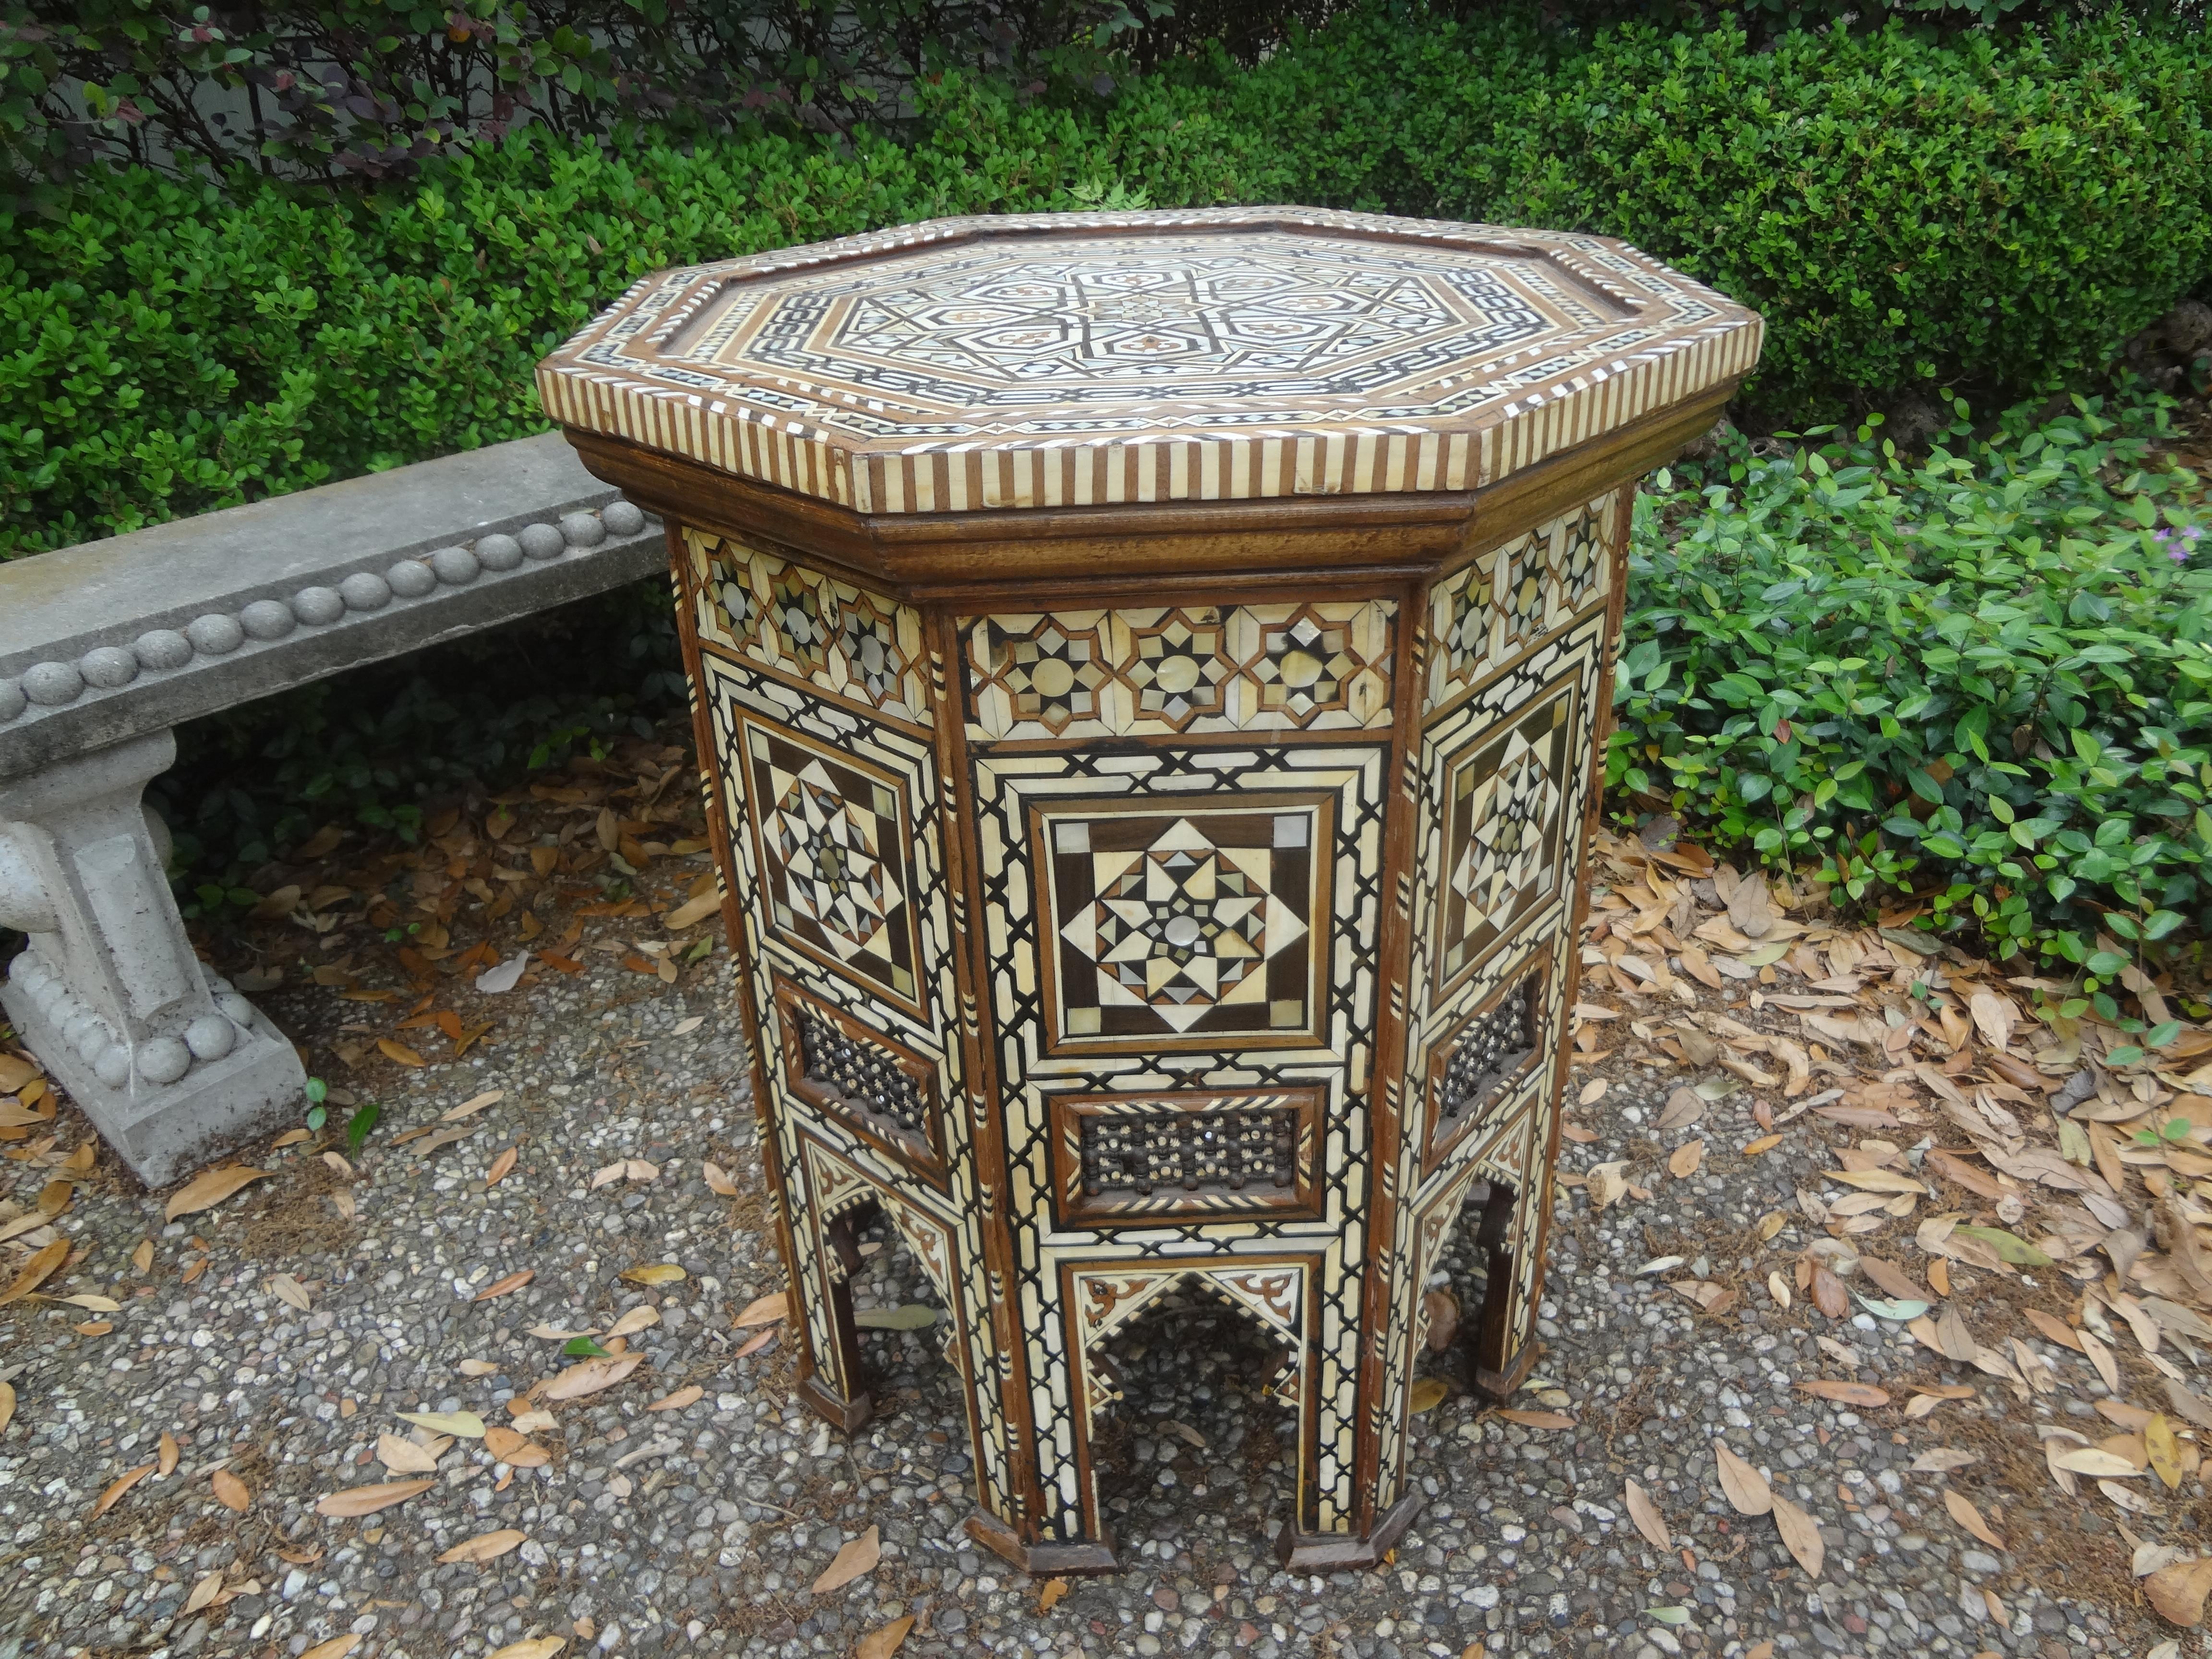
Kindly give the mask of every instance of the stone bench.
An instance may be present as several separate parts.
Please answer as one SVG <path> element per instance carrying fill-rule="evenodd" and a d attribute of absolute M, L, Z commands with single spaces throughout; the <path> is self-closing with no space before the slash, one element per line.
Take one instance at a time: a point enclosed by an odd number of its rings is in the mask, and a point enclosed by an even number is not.
<path fill-rule="evenodd" d="M 556 433 L 340 483 L 0 565 L 0 926 L 31 935 L 0 985 L 0 1007 L 35 1055 L 140 1177 L 155 1187 L 298 1108 L 305 1076 L 294 1047 L 247 1000 L 197 962 L 165 874 L 168 837 L 141 803 L 144 785 L 173 762 L 178 723 L 544 610 L 665 570 L 667 553 L 659 525 L 587 472 Z"/>

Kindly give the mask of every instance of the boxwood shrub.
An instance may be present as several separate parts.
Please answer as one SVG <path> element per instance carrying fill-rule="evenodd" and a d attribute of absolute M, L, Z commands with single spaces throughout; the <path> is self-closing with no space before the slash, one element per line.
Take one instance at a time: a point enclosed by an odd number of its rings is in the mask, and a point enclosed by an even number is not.
<path fill-rule="evenodd" d="M 578 143 L 531 136 L 428 165 L 410 181 L 356 194 L 300 190 L 245 171 L 211 183 L 133 170 L 91 177 L 59 217 L 10 221 L 0 257 L 0 557 L 536 430 L 533 360 L 643 271 L 939 214 L 1109 204 L 1312 202 L 1620 234 L 1766 312 L 1771 330 L 1753 401 L 1798 422 L 1944 383 L 2013 392 L 2099 365 L 2212 268 L 2212 41 L 2126 21 L 1927 40 L 1903 31 L 1790 33 L 1755 50 L 1739 31 L 1565 33 L 1510 9 L 1469 21 L 1358 12 L 1244 70 L 1221 55 L 1127 81 L 1110 102 L 1062 109 L 949 78 L 928 89 L 915 143 L 764 136 L 678 145 L 651 132 Z"/>

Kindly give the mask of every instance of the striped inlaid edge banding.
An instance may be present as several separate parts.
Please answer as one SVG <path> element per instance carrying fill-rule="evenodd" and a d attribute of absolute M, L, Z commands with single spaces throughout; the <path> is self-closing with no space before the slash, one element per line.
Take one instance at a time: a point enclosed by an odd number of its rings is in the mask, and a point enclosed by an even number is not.
<path fill-rule="evenodd" d="M 1478 489 L 1743 374 L 1760 351 L 1759 318 L 1620 242 L 1598 238 L 1296 208 L 953 218 L 647 277 L 538 369 L 544 405 L 558 422 L 867 513 L 886 514 Z"/>

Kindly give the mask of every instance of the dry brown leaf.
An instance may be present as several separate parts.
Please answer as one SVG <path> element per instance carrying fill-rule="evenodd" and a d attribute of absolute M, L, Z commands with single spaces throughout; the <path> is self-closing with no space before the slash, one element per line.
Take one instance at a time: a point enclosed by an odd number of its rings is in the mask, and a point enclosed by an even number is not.
<path fill-rule="evenodd" d="M 89 1512 L 90 1516 L 97 1517 L 112 1508 L 130 1490 L 157 1468 L 157 1463 L 149 1462 L 133 1468 L 117 1479 L 104 1489 Z"/>
<path fill-rule="evenodd" d="M 2206 1595 L 2212 1591 L 2212 1559 L 2201 1559 L 2175 1563 L 2157 1570 L 2142 1582 L 2145 1595 L 2157 1613 L 2170 1622 L 2186 1627 L 2194 1627 L 2202 1621 Z"/>
<path fill-rule="evenodd" d="M 250 1507 L 252 1501 L 251 1491 L 241 1479 L 227 1469 L 219 1469 L 213 1472 L 210 1480 L 213 1494 L 220 1504 L 236 1512 L 243 1513 Z"/>
<path fill-rule="evenodd" d="M 1670 1094 L 1656 1125 L 1662 1130 L 1686 1127 L 1698 1119 L 1706 1109 L 1707 1102 L 1692 1089 L 1684 1086 L 1675 1088 Z"/>
<path fill-rule="evenodd" d="M 899 1650 L 915 1622 L 914 1615 L 905 1615 L 862 1638 L 856 1650 L 856 1659 L 890 1659 Z"/>
<path fill-rule="evenodd" d="M 204 1576 L 195 1586 L 181 1609 L 180 1618 L 187 1617 L 200 1611 L 213 1602 L 223 1588 L 223 1574 L 221 1569 Z"/>
<path fill-rule="evenodd" d="M 466 1412 L 446 1413 L 396 1413 L 399 1419 L 433 1434 L 477 1439 L 483 1437 L 487 1425 L 478 1414 Z"/>
<path fill-rule="evenodd" d="M 459 1121 L 486 1109 L 505 1098 L 507 1091 L 502 1089 L 481 1092 L 441 1115 L 440 1121 L 450 1123 Z"/>
<path fill-rule="evenodd" d="M 1415 1381 L 1409 1393 L 1409 1410 L 1417 1415 L 1431 1410 L 1449 1395 L 1450 1386 L 1443 1377 L 1424 1376 Z"/>
<path fill-rule="evenodd" d="M 299 1311 L 311 1311 L 312 1301 L 304 1286 L 291 1273 L 279 1273 L 272 1275 L 265 1281 L 270 1291 L 280 1300 Z"/>
<path fill-rule="evenodd" d="M 1576 1427 L 1576 1419 L 1554 1412 L 1513 1408 L 1501 1408 L 1497 1414 L 1506 1420 L 1525 1427 L 1545 1430 L 1559 1430 Z"/>
<path fill-rule="evenodd" d="M 1836 1275 L 1824 1263 L 1813 1263 L 1810 1277 L 1810 1292 L 1815 1304 L 1824 1315 L 1832 1319 L 1842 1319 L 1850 1311 L 1848 1294 Z"/>
<path fill-rule="evenodd" d="M 155 1256 L 155 1247 L 152 1239 L 143 1239 L 132 1254 L 131 1260 L 134 1269 L 142 1274 L 150 1272 Z"/>
<path fill-rule="evenodd" d="M 1667 1161 L 1669 1172 L 1676 1178 L 1687 1178 L 1699 1168 L 1705 1149 L 1705 1142 L 1701 1139 L 1688 1143 L 1676 1150 Z"/>
<path fill-rule="evenodd" d="M 1067 1593 L 1068 1584 L 1065 1578 L 1057 1577 L 1047 1581 L 1040 1591 L 1038 1610 L 1041 1614 L 1048 1613 Z"/>
<path fill-rule="evenodd" d="M 425 1063 L 423 1058 L 417 1051 L 391 1038 L 378 1038 L 375 1047 L 387 1058 L 400 1065 L 410 1067 L 422 1067 Z"/>
<path fill-rule="evenodd" d="M 466 1564 L 482 1565 L 510 1553 L 526 1540 L 526 1534 L 519 1529 L 503 1528 L 468 1540 L 443 1552 L 436 1559 L 441 1565 Z"/>
<path fill-rule="evenodd" d="M 178 1464 L 180 1455 L 179 1446 L 172 1432 L 164 1430 L 157 1443 L 157 1461 L 158 1473 L 165 1478 L 173 1474 Z"/>
<path fill-rule="evenodd" d="M 487 1172 L 484 1184 L 487 1190 L 497 1184 L 513 1170 L 519 1158 L 519 1145 L 508 1146 L 499 1153 Z"/>
<path fill-rule="evenodd" d="M 1993 1549 L 2002 1551 L 2006 1547 L 2000 1538 L 1991 1530 L 1976 1506 L 1960 1493 L 1946 1488 L 1944 1498 L 1946 1509 L 1954 1521 L 1965 1529 Z"/>
<path fill-rule="evenodd" d="M 236 1165 L 203 1172 L 173 1195 L 165 1207 L 165 1219 L 170 1220 L 212 1207 L 255 1180 L 264 1178 L 269 1172 L 246 1166 Z"/>
<path fill-rule="evenodd" d="M 4 1431 L 12 1419 L 16 1405 L 15 1393 L 11 1383 L 0 1382 L 0 1431 Z"/>
<path fill-rule="evenodd" d="M 2142 1431 L 2150 1469 L 2168 1490 L 2177 1490 L 2185 1474 L 2180 1446 L 2171 1423 L 2162 1413 L 2153 1415 Z"/>
<path fill-rule="evenodd" d="M 2041 1309 L 2031 1308 L 2023 1310 L 2026 1317 L 2045 1338 L 2077 1352 L 2084 1352 L 2078 1334 L 2058 1317 Z"/>
<path fill-rule="evenodd" d="M 374 1484 L 331 1493 L 321 1498 L 315 1506 L 318 1513 L 330 1517 L 356 1517 L 369 1515 L 403 1502 L 431 1488 L 436 1482 L 431 1477 Z"/>
<path fill-rule="evenodd" d="M 872 1525 L 863 1534 L 845 1543 L 830 1565 L 811 1585 L 812 1593 L 819 1595 L 833 1591 L 873 1571 L 880 1558 L 879 1529 Z"/>
<path fill-rule="evenodd" d="M 678 1389 L 667 1395 L 649 1403 L 646 1409 L 657 1412 L 681 1410 L 702 1398 L 704 1391 L 702 1386 L 695 1383 Z"/>
<path fill-rule="evenodd" d="M 719 1195 L 729 1197 L 737 1195 L 739 1189 L 731 1176 L 713 1161 L 703 1161 L 702 1167 L 702 1176 L 710 1189 Z"/>
<path fill-rule="evenodd" d="M 1771 1133 L 1756 1138 L 1741 1148 L 1742 1155 L 1748 1157 L 1758 1156 L 1771 1150 L 1781 1143 L 1783 1137 L 1779 1133 Z"/>
<path fill-rule="evenodd" d="M 66 1261 L 71 1247 L 68 1239 L 58 1239 L 36 1252 L 28 1259 L 15 1278 L 0 1293 L 0 1305 L 7 1305 L 28 1295 Z"/>
<path fill-rule="evenodd" d="M 1777 1502 L 1766 1477 L 1733 1451 L 1722 1441 L 1712 1442 L 1723 1493 L 1738 1513 L 1751 1516 L 1769 1512 Z"/>
<path fill-rule="evenodd" d="M 493 1651 L 487 1659 L 553 1659 L 567 1644 L 567 1638 L 549 1635 L 524 1640 L 505 1645 Z"/>
<path fill-rule="evenodd" d="M 1964 1449 L 1947 1448 L 1936 1448 L 1921 1455 L 1910 1466 L 1912 1473 L 1943 1474 L 1979 1461 L 1979 1454 Z"/>
<path fill-rule="evenodd" d="M 1799 1382 L 1796 1386 L 1800 1390 L 1814 1396 L 1847 1405 L 1871 1407 L 1886 1406 L 1891 1403 L 1891 1396 L 1881 1388 L 1846 1380 L 1820 1378 Z"/>
<path fill-rule="evenodd" d="M 353 1652 L 363 1638 L 360 1634 L 349 1632 L 312 1646 L 300 1656 L 300 1659 L 343 1659 Z"/>
<path fill-rule="evenodd" d="M 737 1316 L 732 1328 L 741 1329 L 757 1326 L 778 1324 L 788 1316 L 788 1292 L 776 1292 L 755 1299 Z"/>
<path fill-rule="evenodd" d="M 1671 1537 L 1662 1517 L 1644 1487 L 1631 1480 L 1625 1486 L 1625 1505 L 1631 1519 L 1639 1533 L 1656 1549 L 1663 1553 L 1671 1549 Z"/>
<path fill-rule="evenodd" d="M 2109 1348 L 2092 1333 L 2085 1329 L 2076 1332 L 2078 1344 L 2081 1351 L 2091 1362 L 2110 1392 L 2118 1395 L 2120 1387 L 2116 1361 Z"/>
<path fill-rule="evenodd" d="M 780 1328 L 773 1326 L 759 1329 L 733 1352 L 732 1358 L 744 1358 L 760 1351 L 774 1341 L 779 1334 Z"/>
<path fill-rule="evenodd" d="M 613 1386 L 625 1379 L 644 1362 L 642 1354 L 617 1356 L 611 1355 L 586 1359 L 560 1372 L 543 1385 L 542 1397 L 550 1401 L 563 1401 L 585 1397 Z"/>
<path fill-rule="evenodd" d="M 1818 1579 L 1825 1559 L 1825 1544 L 1816 1523 L 1806 1512 L 1787 1498 L 1776 1495 L 1772 1501 L 1778 1528 L 1787 1550 L 1809 1576 Z"/>
<path fill-rule="evenodd" d="M 711 892 L 689 901 L 664 917 L 664 924 L 670 932 L 681 932 L 718 913 L 720 907 L 720 892 Z"/>
<path fill-rule="evenodd" d="M 2051 1460 L 2057 1467 L 2094 1479 L 2124 1479 L 2135 1477 L 2145 1472 L 2144 1468 L 2110 1449 L 2096 1446 L 2085 1446 L 2060 1453 Z"/>
<path fill-rule="evenodd" d="M 434 1472 L 441 1451 L 419 1443 L 410 1438 L 383 1431 L 379 1436 L 376 1455 L 390 1473 L 401 1475 L 430 1474 Z M 444 1444 L 448 1447 L 453 1443 L 447 1438 Z"/>
<path fill-rule="evenodd" d="M 686 1270 L 678 1264 L 663 1262 L 636 1265 L 622 1272 L 617 1277 L 625 1281 L 649 1286 L 680 1282 L 687 1278 Z"/>
<path fill-rule="evenodd" d="M 471 1299 L 476 1302 L 481 1302 L 509 1293 L 527 1285 L 534 1279 L 534 1269 L 522 1269 L 507 1274 L 488 1285 Z"/>
<path fill-rule="evenodd" d="M 490 1425 L 485 1429 L 484 1442 L 487 1449 L 495 1460 L 519 1468 L 540 1467 L 550 1459 L 550 1453 L 529 1440 L 525 1434 L 506 1425 Z"/>

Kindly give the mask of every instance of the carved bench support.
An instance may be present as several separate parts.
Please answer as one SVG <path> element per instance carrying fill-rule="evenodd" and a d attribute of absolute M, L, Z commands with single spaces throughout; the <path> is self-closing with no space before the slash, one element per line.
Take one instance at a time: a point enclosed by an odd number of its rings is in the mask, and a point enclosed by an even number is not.
<path fill-rule="evenodd" d="M 134 1171 L 151 1187 L 162 1187 L 216 1150 L 267 1127 L 298 1108 L 305 1073 L 292 1044 L 240 994 L 197 961 L 164 873 L 167 835 L 141 804 L 144 785 L 175 760 L 174 736 L 165 730 L 56 763 L 0 784 L 0 925 L 28 933 L 31 944 L 9 963 L 0 1005 L 27 1046 Z"/>

